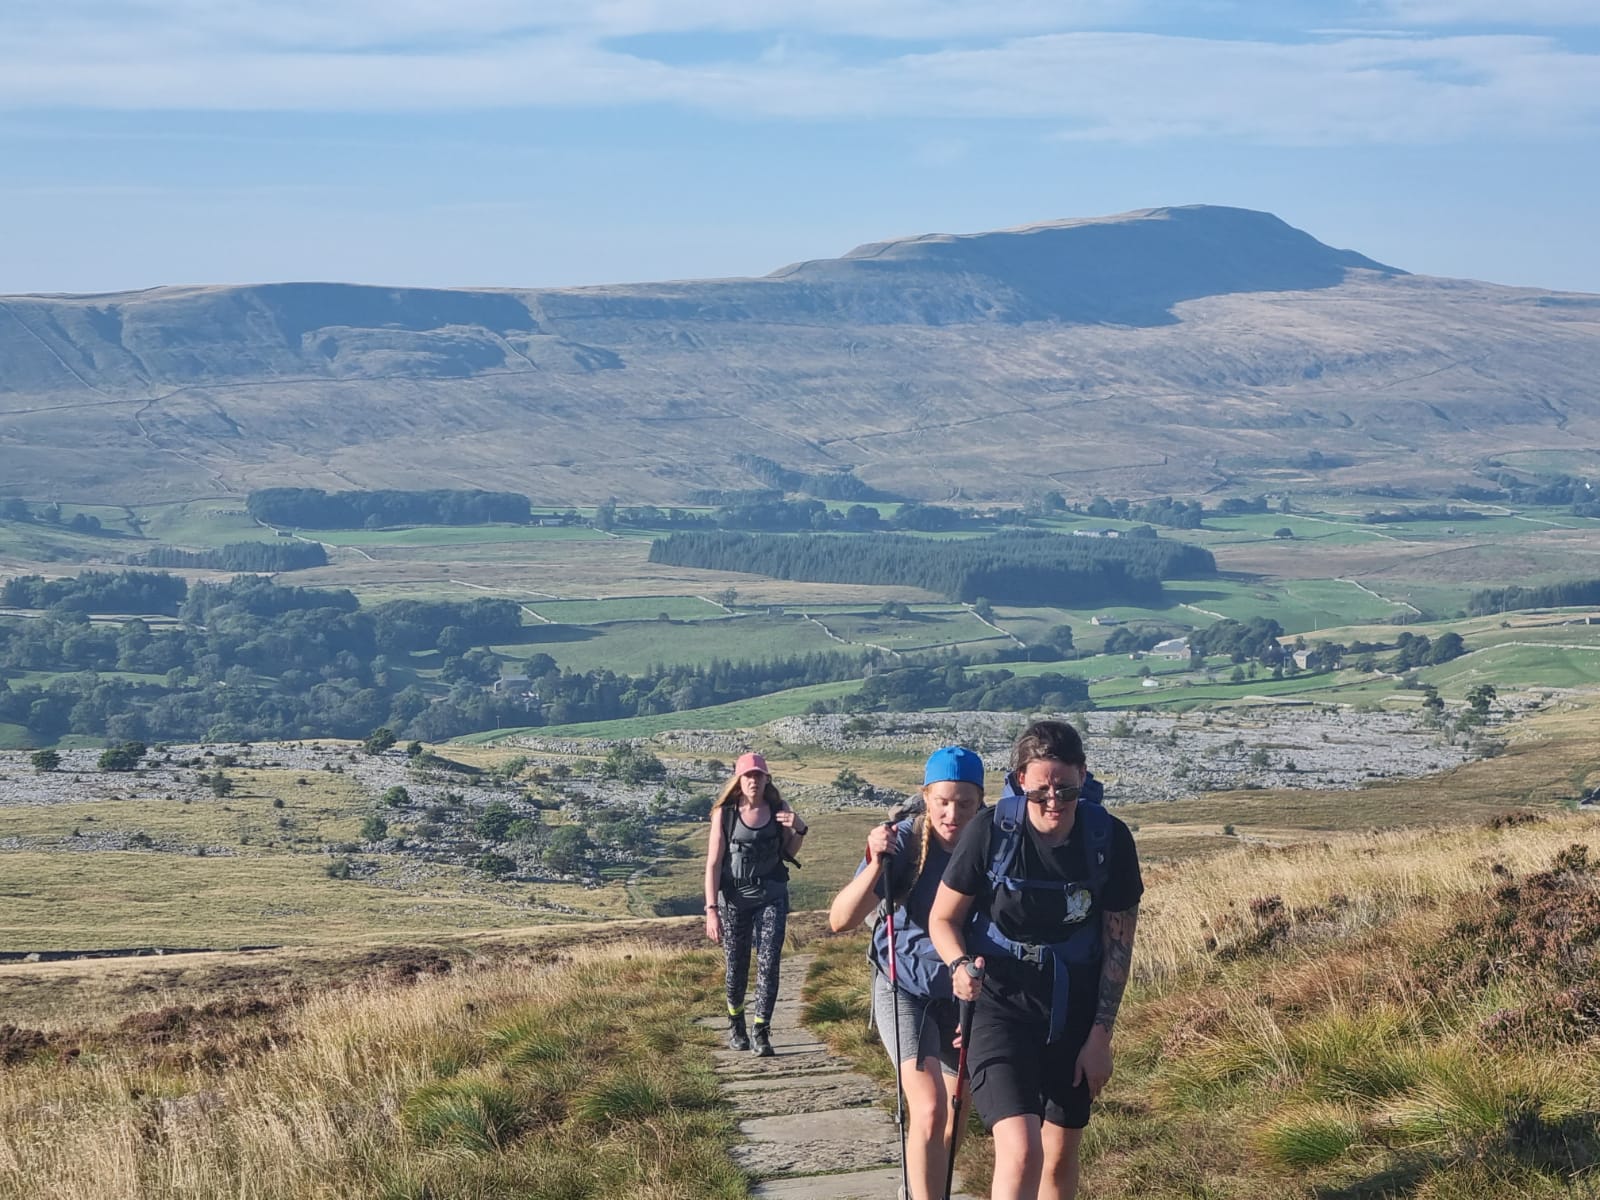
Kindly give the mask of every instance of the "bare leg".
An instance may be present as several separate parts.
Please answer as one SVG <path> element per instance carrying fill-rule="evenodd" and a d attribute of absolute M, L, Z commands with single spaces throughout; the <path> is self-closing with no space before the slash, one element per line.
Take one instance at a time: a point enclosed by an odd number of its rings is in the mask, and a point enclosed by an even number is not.
<path fill-rule="evenodd" d="M 1038 1200 L 1043 1160 L 1040 1118 L 1030 1113 L 1004 1118 L 994 1124 L 992 1131 L 995 1166 L 990 1200 Z"/>
<path fill-rule="evenodd" d="M 1080 1165 L 1079 1154 L 1083 1133 L 1083 1129 L 1071 1129 L 1048 1123 L 1042 1125 L 1043 1168 L 1038 1200 L 1074 1200 L 1078 1187 Z"/>
<path fill-rule="evenodd" d="M 900 1064 L 900 1077 L 905 1096 L 907 1119 L 907 1168 L 911 1189 L 911 1200 L 942 1200 L 946 1161 L 946 1132 L 948 1128 L 950 1107 L 945 1077 L 938 1059 L 931 1056 L 923 1060 L 924 1069 L 918 1070 L 915 1061 L 907 1060 Z"/>

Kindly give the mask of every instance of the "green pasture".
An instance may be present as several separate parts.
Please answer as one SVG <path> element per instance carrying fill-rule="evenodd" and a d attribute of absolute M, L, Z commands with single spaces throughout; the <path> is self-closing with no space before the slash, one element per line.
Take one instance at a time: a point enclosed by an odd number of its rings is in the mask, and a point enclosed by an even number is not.
<path fill-rule="evenodd" d="M 145 544 L 129 536 L 115 536 L 80 534 L 60 527 L 33 522 L 0 520 L 0 554 L 14 560 L 45 565 L 60 563 L 118 563 L 127 555 L 145 548 Z"/>
<path fill-rule="evenodd" d="M 498 543 L 608 540 L 605 533 L 582 526 L 552 526 L 492 524 L 464 526 L 423 526 L 370 530 L 324 530 L 306 531 L 305 535 L 332 545 L 364 548 L 480 545 Z"/>
<path fill-rule="evenodd" d="M 681 664 L 705 665 L 714 660 L 760 660 L 823 652 L 866 654 L 867 647 L 843 645 L 829 638 L 818 625 L 795 617 L 761 615 L 733 618 L 716 618 L 702 622 L 619 622 L 595 626 L 528 624 L 519 643 L 493 646 L 495 652 L 517 660 L 538 653 L 550 654 L 562 668 L 579 672 L 606 668 L 620 674 L 643 674 L 654 666 Z"/>
<path fill-rule="evenodd" d="M 685 729 L 719 730 L 752 728 L 780 718 L 804 714 L 814 701 L 835 699 L 859 690 L 861 680 L 847 680 L 791 689 L 753 698 L 687 711 L 609 721 L 538 727 L 511 728 L 466 735 L 453 741 L 469 745 L 484 745 L 521 735 L 545 737 L 647 738 L 666 731 Z"/>
<path fill-rule="evenodd" d="M 7 750 L 29 749 L 38 746 L 39 742 L 24 725 L 0 721 L 0 749 Z"/>
<path fill-rule="evenodd" d="M 909 618 L 902 619 L 883 615 L 869 609 L 818 614 L 808 607 L 806 611 L 824 624 L 832 633 L 848 642 L 881 645 L 899 652 L 951 646 L 979 648 L 979 644 L 1011 645 L 1010 641 L 981 620 L 969 609 L 954 606 L 936 607 L 913 608 Z"/>
<path fill-rule="evenodd" d="M 1497 645 L 1464 656 L 1449 663 L 1419 671 L 1419 679 L 1437 686 L 1442 694 L 1456 699 L 1477 684 L 1487 683 L 1499 688 L 1536 687 L 1586 688 L 1600 685 L 1600 645 L 1578 649 L 1553 646 Z"/>
<path fill-rule="evenodd" d="M 273 541 L 276 537 L 275 531 L 257 524 L 244 510 L 242 498 L 227 498 L 143 506 L 132 510 L 141 523 L 144 538 L 183 547 L 211 548 L 234 542 L 252 540 Z"/>
<path fill-rule="evenodd" d="M 719 618 L 727 615 L 719 604 L 694 596 L 680 595 L 664 596 L 619 597 L 587 600 L 550 600 L 534 597 L 519 601 L 550 621 L 563 624 L 584 625 L 614 622 L 656 620 L 663 612 L 673 621 L 694 621 Z"/>

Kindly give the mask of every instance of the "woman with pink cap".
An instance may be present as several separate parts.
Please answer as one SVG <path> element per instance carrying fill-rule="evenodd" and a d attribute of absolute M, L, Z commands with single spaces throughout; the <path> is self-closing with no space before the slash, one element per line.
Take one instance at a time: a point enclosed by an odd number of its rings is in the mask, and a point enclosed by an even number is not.
<path fill-rule="evenodd" d="M 783 801 L 761 754 L 746 753 L 737 760 L 734 775 L 713 807 L 704 884 L 707 937 L 724 945 L 726 957 L 726 999 L 730 1026 L 729 1045 L 736 1050 L 752 1049 L 761 1058 L 774 1055 L 768 1032 L 778 989 L 781 954 L 789 906 L 787 861 L 794 860 L 808 828 Z M 747 1030 L 744 1012 L 751 949 L 756 953 L 757 973 L 753 1030 Z"/>

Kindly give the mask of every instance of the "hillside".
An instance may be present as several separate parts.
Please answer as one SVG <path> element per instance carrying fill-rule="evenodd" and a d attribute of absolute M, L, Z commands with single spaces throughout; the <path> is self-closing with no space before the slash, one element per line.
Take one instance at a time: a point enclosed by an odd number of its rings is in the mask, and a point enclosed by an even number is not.
<path fill-rule="evenodd" d="M 908 497 L 1015 498 L 1051 487 L 1072 495 L 1206 492 L 1242 475 L 1300 485 L 1450 484 L 1488 456 L 1528 450 L 1589 462 L 1600 422 L 1592 381 L 1600 368 L 1600 298 L 1415 276 L 1322 243 L 1265 213 L 1197 205 L 978 234 L 890 240 L 754 278 L 532 291 L 386 289 L 334 283 L 169 287 L 130 294 L 0 298 L 0 400 L 8 490 L 33 497 L 122 503 L 240 492 L 262 486 L 476 486 L 523 491 L 544 503 L 592 502 L 614 493 L 637 501 L 684 502 L 696 488 L 754 486 L 734 457 L 751 452 L 795 469 L 849 468 L 870 485 Z M 1298 465 L 1313 447 L 1336 464 L 1313 475 Z"/>

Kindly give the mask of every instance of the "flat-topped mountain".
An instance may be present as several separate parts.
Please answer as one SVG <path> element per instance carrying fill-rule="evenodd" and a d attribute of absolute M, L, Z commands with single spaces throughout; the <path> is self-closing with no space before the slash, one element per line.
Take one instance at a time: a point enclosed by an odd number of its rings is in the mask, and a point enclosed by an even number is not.
<path fill-rule="evenodd" d="M 1319 241 L 1266 213 L 1195 205 L 968 235 L 930 235 L 864 245 L 840 258 L 797 263 L 765 277 L 545 290 L 393 289 L 331 283 L 174 287 L 105 295 L 0 297 L 0 442 L 6 490 L 36 498 L 124 501 L 185 497 L 269 486 L 477 486 L 526 492 L 541 502 L 682 501 L 697 489 L 758 486 L 735 462 L 752 453 L 799 470 L 850 469 L 871 486 L 910 497 L 1018 498 L 1049 487 L 1075 495 L 1204 492 L 1242 473 L 1295 479 L 1312 448 L 1336 466 L 1321 479 L 1448 484 L 1484 458 L 1517 449 L 1567 451 L 1595 447 L 1600 429 L 1600 298 L 1415 276 Z"/>

